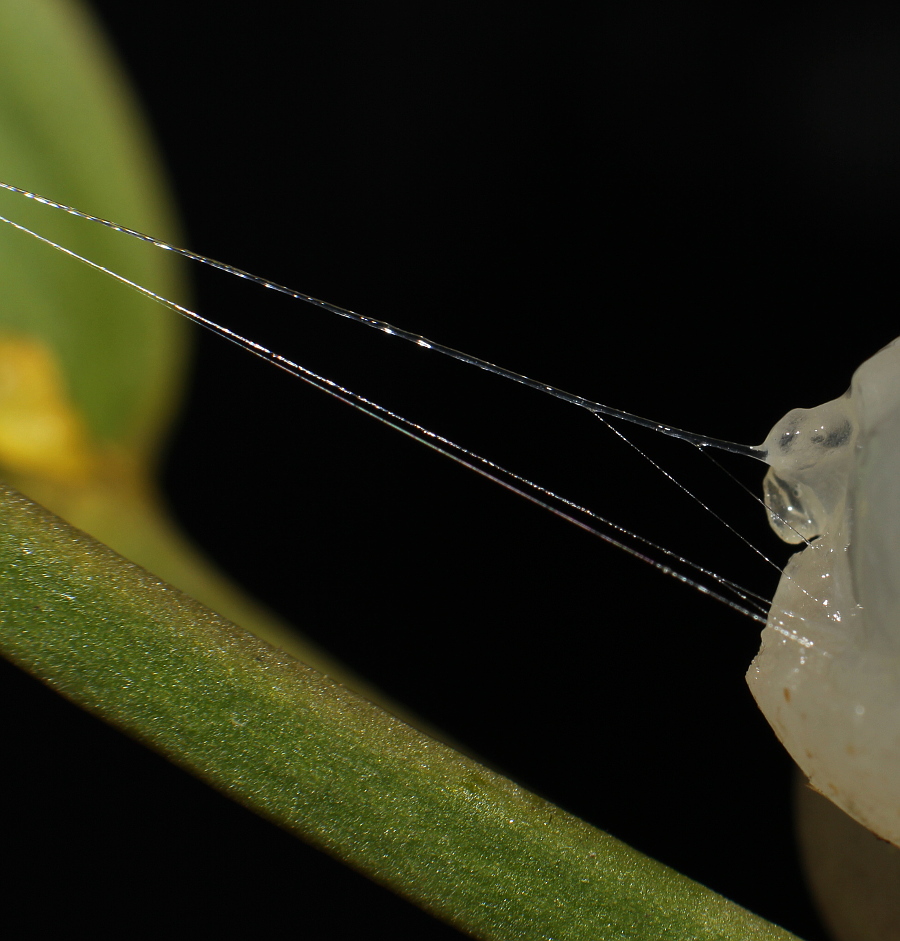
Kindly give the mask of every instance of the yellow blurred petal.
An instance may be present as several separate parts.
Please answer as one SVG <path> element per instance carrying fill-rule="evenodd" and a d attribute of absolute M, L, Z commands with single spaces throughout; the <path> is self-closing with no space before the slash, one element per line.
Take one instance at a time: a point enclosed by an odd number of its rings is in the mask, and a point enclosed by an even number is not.
<path fill-rule="evenodd" d="M 56 482 L 77 485 L 87 483 L 95 463 L 85 423 L 74 406 L 67 391 L 61 364 L 48 346 L 34 337 L 1 336 L 0 341 L 0 464 L 13 473 L 32 475 Z"/>

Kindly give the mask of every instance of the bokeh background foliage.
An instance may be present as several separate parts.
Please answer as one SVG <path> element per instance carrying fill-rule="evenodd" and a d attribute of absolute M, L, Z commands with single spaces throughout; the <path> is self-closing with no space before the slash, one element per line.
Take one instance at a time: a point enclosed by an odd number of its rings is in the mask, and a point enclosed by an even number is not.
<path fill-rule="evenodd" d="M 4 91 L 0 107 L 0 158 L 7 180 L 74 205 L 93 205 L 98 213 L 174 239 L 178 234 L 153 149 L 117 64 L 80 9 L 71 3 L 13 2 L 0 5 L 0 79 Z M 153 452 L 181 388 L 184 365 L 185 325 L 74 262 L 48 265 L 46 250 L 30 240 L 3 231 L 0 270 L 4 292 L 2 323 L 3 333 L 39 337 L 65 375 L 72 406 L 86 421 L 85 433 L 95 448 L 138 452 L 142 462 Z M 59 241 L 74 239 L 82 252 L 163 291 L 183 296 L 175 261 L 158 253 L 144 253 L 94 226 L 82 225 L 60 214 L 42 212 L 23 200 L 5 201 L 19 222 L 39 224 L 43 233 Z M 60 301 L 64 301 L 69 315 L 59 316 Z"/>
<path fill-rule="evenodd" d="M 48 263 L 47 249 L 5 228 L 0 234 L 0 460 L 7 479 L 86 530 L 233 617 L 316 661 L 317 654 L 298 645 L 263 613 L 224 585 L 177 533 L 163 513 L 151 479 L 156 451 L 182 385 L 186 341 L 182 324 L 166 312 L 64 258 Z M 0 6 L 0 166 L 9 181 L 171 240 L 178 240 L 149 143 L 115 64 L 78 5 L 62 0 L 5 0 Z M 120 564 L 72 535 L 10 495 L 6 498 L 3 584 L 7 595 L 3 625 L 19 646 L 15 658 L 75 699 L 113 720 L 288 827 L 365 868 L 356 848 L 315 835 L 315 801 L 307 825 L 290 821 L 290 811 L 256 799 L 264 787 L 241 792 L 241 782 L 259 763 L 252 747 L 242 751 L 230 777 L 221 768 L 237 761 L 233 752 L 198 737 L 204 760 L 159 739 L 145 720 L 155 711 L 150 700 L 134 710 L 107 707 L 117 696 L 109 676 L 134 689 L 145 689 L 147 661 L 132 654 L 136 633 L 147 627 L 140 609 L 150 589 L 142 582 L 125 617 L 108 618 L 112 596 L 145 577 L 124 566 L 111 581 L 103 566 Z M 545 805 L 524 795 L 520 800 L 542 819 L 551 841 L 574 830 L 584 837 L 586 857 L 606 889 L 569 871 L 560 876 L 589 885 L 583 913 L 568 890 L 555 899 L 564 924 L 600 938 L 603 924 L 617 934 L 631 926 L 633 937 L 751 937 L 787 936 L 555 809 L 556 836 Z M 4 195 L 2 212 L 164 294 L 185 298 L 173 260 L 88 225 Z M 465 859 L 480 858 L 493 841 L 485 830 L 481 842 L 459 838 L 470 828 L 461 811 L 435 842 L 462 866 L 424 882 L 415 869 L 417 854 L 394 856 L 393 874 L 371 873 L 413 897 L 423 884 L 431 898 L 416 901 L 453 918 L 440 896 L 454 897 L 461 913 L 466 905 Z M 414 807 L 442 797 L 424 763 L 417 773 L 414 760 L 394 808 L 409 827 Z M 195 689 L 185 702 L 171 696 L 191 687 L 174 674 L 158 686 L 172 715 L 197 707 L 200 727 L 205 692 Z M 59 602 L 67 573 L 95 583 L 78 618 L 71 619 Z M 479 801 L 509 790 L 510 784 L 427 742 L 451 767 L 489 783 Z M 52 545 L 62 559 L 71 546 L 79 560 L 33 570 L 22 549 Z M 110 674 L 102 655 L 91 669 L 82 669 L 75 651 L 107 646 L 123 655 Z M 39 655 L 38 622 L 52 631 L 54 623 L 67 623 L 71 659 L 61 653 L 65 632 L 49 635 L 54 657 Z M 537 856 L 521 874 L 548 886 L 552 901 L 555 875 L 535 870 Z M 357 741 L 335 759 L 355 774 Z M 90 622 L 105 618 L 109 633 L 98 646 Z M 188 647 L 199 643 L 186 623 L 174 631 Z M 504 936 L 502 929 L 469 921 L 484 936 Z M 378 736 L 370 742 L 386 753 L 398 744 Z M 240 641 L 238 659 L 245 662 L 255 641 Z M 522 931 L 522 907 L 509 912 L 516 931 Z M 161 607 L 183 602 L 163 589 Z M 336 687 L 337 713 L 351 701 Z M 369 844 L 362 856 L 384 856 Z M 59 579 L 41 581 L 51 568 Z M 239 673 L 234 660 L 223 669 Z M 377 776 L 369 776 L 377 799 Z M 266 686 L 257 674 L 249 683 Z M 385 716 L 384 726 L 401 729 Z"/>
<path fill-rule="evenodd" d="M 3 394 L 0 398 L 0 466 L 7 480 L 82 529 L 265 638 L 377 697 L 377 692 L 236 589 L 182 535 L 165 510 L 154 478 L 161 443 L 183 388 L 190 336 L 187 324 L 157 304 L 5 226 L 0 233 L 0 367 L 3 371 Z M 123 73 L 83 6 L 66 0 L 6 1 L 0 4 L 0 161 L 6 181 L 178 244 L 181 240 L 157 155 Z M 0 213 L 161 294 L 183 303 L 188 299 L 183 268 L 178 259 L 91 224 L 3 192 Z"/>

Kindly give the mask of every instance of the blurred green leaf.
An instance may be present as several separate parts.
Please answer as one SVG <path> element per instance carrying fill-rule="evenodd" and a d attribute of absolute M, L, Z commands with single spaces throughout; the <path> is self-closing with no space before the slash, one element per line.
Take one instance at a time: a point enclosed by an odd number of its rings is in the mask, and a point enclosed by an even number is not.
<path fill-rule="evenodd" d="M 123 74 L 80 5 L 64 0 L 4 0 L 0 8 L 0 168 L 6 180 L 167 238 L 177 238 L 178 233 L 154 151 Z M 185 361 L 185 324 L 139 296 L 91 273 L 75 261 L 47 258 L 54 253 L 11 230 L 0 231 L 0 332 L 33 334 L 45 342 L 61 363 L 75 407 L 84 417 L 96 446 L 138 451 L 145 461 L 155 446 L 181 390 Z M 5 193 L 1 211 L 92 258 L 168 295 L 185 296 L 178 263 L 163 253 L 141 251 L 139 246 L 61 214 L 50 214 Z"/>
<path fill-rule="evenodd" d="M 0 472 L 19 489 L 80 528 L 260 636 L 373 697 L 386 701 L 383 695 L 228 583 L 170 520 L 153 478 L 159 445 L 183 387 L 189 335 L 188 324 L 167 309 L 5 225 L 0 227 Z M 84 6 L 74 0 L 4 0 L 0 5 L 0 179 L 174 242 L 180 241 L 154 147 L 124 75 Z M 0 213 L 167 297 L 185 302 L 188 298 L 178 257 L 0 190 Z"/>

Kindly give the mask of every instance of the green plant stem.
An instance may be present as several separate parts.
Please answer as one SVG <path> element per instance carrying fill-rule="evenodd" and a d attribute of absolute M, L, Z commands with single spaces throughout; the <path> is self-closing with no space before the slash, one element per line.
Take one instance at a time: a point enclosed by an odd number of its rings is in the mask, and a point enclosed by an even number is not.
<path fill-rule="evenodd" d="M 4 486 L 0 490 L 0 583 L 4 599 L 0 624 L 0 646 L 5 655 L 67 697 L 167 756 L 234 798 L 437 915 L 480 938 L 635 939 L 790 938 L 788 934 L 413 729 L 363 699 L 231 624 Z"/>

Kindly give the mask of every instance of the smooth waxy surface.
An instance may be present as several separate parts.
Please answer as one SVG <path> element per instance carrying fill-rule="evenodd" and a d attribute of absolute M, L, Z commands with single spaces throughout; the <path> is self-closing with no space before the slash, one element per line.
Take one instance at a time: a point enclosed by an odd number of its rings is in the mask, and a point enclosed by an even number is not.
<path fill-rule="evenodd" d="M 790 560 L 774 597 L 760 651 L 747 674 L 752 693 L 782 742 L 814 786 L 867 828 L 900 846 L 900 568 L 900 492 L 896 486 L 900 465 L 900 346 L 896 341 L 859 367 L 845 396 L 816 408 L 792 410 L 773 430 L 766 442 L 772 466 L 765 488 L 781 514 L 811 543 Z M 789 542 L 801 541 L 796 533 L 777 520 L 773 525 Z"/>

